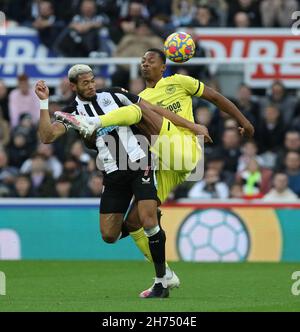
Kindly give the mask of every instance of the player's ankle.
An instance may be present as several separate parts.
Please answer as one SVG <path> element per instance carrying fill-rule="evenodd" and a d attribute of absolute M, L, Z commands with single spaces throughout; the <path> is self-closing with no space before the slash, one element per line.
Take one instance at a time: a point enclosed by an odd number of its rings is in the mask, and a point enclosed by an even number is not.
<path fill-rule="evenodd" d="M 167 282 L 166 275 L 163 277 L 155 277 L 155 281 L 156 285 L 157 283 L 161 283 L 164 288 L 167 288 Z"/>
<path fill-rule="evenodd" d="M 96 128 L 101 128 L 101 121 L 100 117 L 88 117 L 87 119 L 88 123 L 96 126 Z"/>

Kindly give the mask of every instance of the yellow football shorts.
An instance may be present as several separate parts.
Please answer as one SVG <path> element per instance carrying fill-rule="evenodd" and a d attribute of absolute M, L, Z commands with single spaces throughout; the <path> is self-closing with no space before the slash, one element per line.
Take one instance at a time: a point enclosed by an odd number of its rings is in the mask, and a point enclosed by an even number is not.
<path fill-rule="evenodd" d="M 156 141 L 151 148 L 151 151 L 157 156 L 157 169 L 155 173 L 157 184 L 157 191 L 158 197 L 162 203 L 166 200 L 170 192 L 178 185 L 184 182 L 190 174 L 195 168 L 201 157 L 202 151 L 196 136 L 186 129 L 184 128 L 177 127 L 164 117 L 160 133 Z"/>

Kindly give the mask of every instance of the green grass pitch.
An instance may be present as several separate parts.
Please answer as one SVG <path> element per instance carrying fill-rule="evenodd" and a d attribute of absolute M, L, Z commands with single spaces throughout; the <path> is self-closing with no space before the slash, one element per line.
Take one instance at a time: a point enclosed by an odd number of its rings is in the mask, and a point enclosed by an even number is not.
<path fill-rule="evenodd" d="M 42 261 L 0 261 L 0 270 L 6 274 L 6 296 L 0 296 L 0 311 L 92 311 L 105 312 L 120 311 L 135 312 L 140 311 L 144 312 L 161 311 L 170 312 L 235 311 L 300 311 L 300 296 L 292 296 L 291 289 L 293 282 L 291 276 L 294 271 L 300 270 L 299 264 L 287 263 L 239 263 L 235 264 L 191 263 L 179 262 L 170 264 L 181 279 L 181 287 L 171 291 L 169 299 L 140 299 L 138 295 L 140 291 L 148 287 L 152 283 L 153 269 L 152 265 L 146 262 L 104 261 Z"/>

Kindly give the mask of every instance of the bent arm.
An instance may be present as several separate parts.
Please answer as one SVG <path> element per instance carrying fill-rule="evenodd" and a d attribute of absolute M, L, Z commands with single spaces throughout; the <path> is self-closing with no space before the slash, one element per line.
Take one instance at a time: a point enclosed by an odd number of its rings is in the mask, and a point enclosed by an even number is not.
<path fill-rule="evenodd" d="M 231 101 L 216 91 L 206 86 L 205 85 L 203 93 L 201 96 L 202 98 L 207 100 L 215 105 L 222 111 L 228 114 L 237 120 L 238 122 L 243 128 L 247 136 L 252 137 L 254 133 L 254 129 L 252 125 L 249 121 L 239 110 Z"/>
<path fill-rule="evenodd" d="M 46 144 L 49 144 L 53 142 L 59 137 L 63 135 L 66 131 L 66 129 L 65 125 L 59 122 L 55 122 L 51 123 L 51 122 L 48 110 L 43 109 L 45 110 L 40 110 L 40 118 L 38 130 L 39 135 L 42 142 Z"/>
<path fill-rule="evenodd" d="M 142 112 L 148 111 L 152 111 L 164 117 L 170 121 L 176 126 L 188 129 L 189 130 L 193 133 L 197 135 L 203 135 L 209 139 L 206 141 L 212 141 L 210 137 L 209 136 L 207 128 L 198 124 L 196 124 L 172 112 L 167 109 L 161 107 L 150 103 L 143 99 L 141 99 L 139 103 L 140 106 L 142 110 Z"/>
<path fill-rule="evenodd" d="M 46 84 L 44 80 L 39 80 L 36 84 L 35 88 L 35 92 L 40 101 L 40 119 L 38 129 L 38 133 L 42 142 L 46 144 L 51 143 L 66 132 L 66 127 L 61 123 L 57 122 L 51 123 L 48 108 L 48 102 L 46 102 L 49 97 L 49 89 Z"/>
<path fill-rule="evenodd" d="M 152 111 L 164 117 L 169 120 L 176 126 L 182 127 L 191 130 L 193 133 L 195 123 L 192 122 L 182 117 L 181 117 L 167 109 L 161 107 L 150 103 L 143 99 L 141 99 L 139 103 L 140 108 L 141 107 L 142 111 Z"/>

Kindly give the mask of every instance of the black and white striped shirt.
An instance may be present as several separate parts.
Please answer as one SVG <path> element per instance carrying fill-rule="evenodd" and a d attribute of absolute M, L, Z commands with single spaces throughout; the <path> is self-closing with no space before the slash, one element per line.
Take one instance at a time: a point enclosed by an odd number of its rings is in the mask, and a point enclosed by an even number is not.
<path fill-rule="evenodd" d="M 96 144 L 98 151 L 98 155 L 96 161 L 97 167 L 108 174 L 119 169 L 127 169 L 129 165 L 138 161 L 149 155 L 149 152 L 147 142 L 145 138 L 143 142 L 141 142 L 141 136 L 137 137 L 135 135 L 141 135 L 135 126 L 126 127 L 122 126 L 113 127 L 98 129 L 97 134 Z M 85 116 L 89 116 L 93 117 L 105 114 L 120 107 L 138 103 L 140 101 L 140 97 L 120 88 L 109 88 L 98 90 L 95 97 L 92 101 L 82 101 L 77 96 L 72 104 L 63 109 L 64 112 Z"/>

